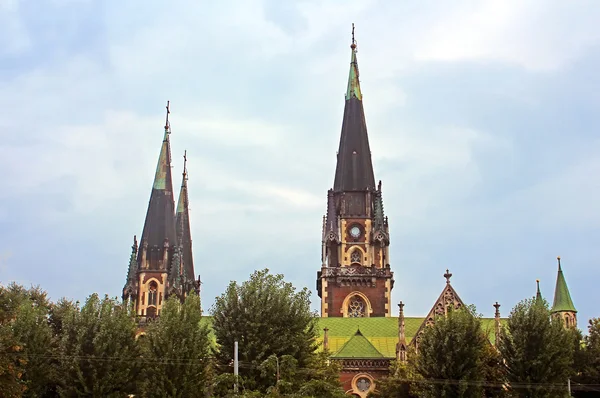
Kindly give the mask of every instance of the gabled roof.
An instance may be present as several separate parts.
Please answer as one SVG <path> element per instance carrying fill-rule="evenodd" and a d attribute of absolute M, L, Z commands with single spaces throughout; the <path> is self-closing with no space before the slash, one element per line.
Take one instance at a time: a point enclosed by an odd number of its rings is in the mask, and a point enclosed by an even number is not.
<path fill-rule="evenodd" d="M 452 275 L 447 269 L 444 275 L 446 279 L 446 284 L 440 295 L 434 304 L 426 317 L 415 334 L 416 338 L 427 325 L 433 323 L 435 320 L 436 316 L 444 315 L 447 311 L 447 307 L 451 306 L 454 309 L 462 308 L 466 306 L 450 283 L 450 279 Z"/>
<path fill-rule="evenodd" d="M 340 142 L 338 151 L 334 185 L 333 189 L 337 192 L 363 190 L 375 190 L 375 182 L 370 149 L 360 87 L 359 77 L 356 53 L 356 45 L 353 41 L 347 92 L 345 96 L 345 104 Z"/>
<path fill-rule="evenodd" d="M 561 267 L 560 261 L 560 257 L 558 257 L 558 271 L 556 284 L 554 296 L 554 300 L 552 308 L 552 312 L 560 312 L 564 311 L 577 312 L 572 301 L 568 287 Z"/>
<path fill-rule="evenodd" d="M 370 358 L 384 358 L 385 356 L 367 339 L 363 335 L 358 328 L 355 333 L 337 352 L 332 355 L 332 358 L 363 358 L 361 359 Z"/>

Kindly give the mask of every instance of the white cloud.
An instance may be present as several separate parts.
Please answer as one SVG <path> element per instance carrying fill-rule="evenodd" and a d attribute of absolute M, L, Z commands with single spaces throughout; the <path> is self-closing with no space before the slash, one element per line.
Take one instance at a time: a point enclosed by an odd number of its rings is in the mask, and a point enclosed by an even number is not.
<path fill-rule="evenodd" d="M 0 0 L 0 56 L 16 56 L 26 51 L 31 45 L 31 40 L 25 27 L 23 24 L 19 14 L 20 0 Z"/>
<path fill-rule="evenodd" d="M 416 59 L 423 61 L 454 61 L 467 60 L 500 61 L 512 63 L 531 70 L 555 70 L 579 55 L 581 51 L 600 40 L 600 33 L 595 25 L 600 15 L 598 7 L 590 7 L 590 2 L 569 3 L 541 1 L 526 2 L 514 1 L 492 0 L 478 3 L 467 3 L 435 22 L 435 27 L 425 34 L 420 46 L 415 52 Z"/>

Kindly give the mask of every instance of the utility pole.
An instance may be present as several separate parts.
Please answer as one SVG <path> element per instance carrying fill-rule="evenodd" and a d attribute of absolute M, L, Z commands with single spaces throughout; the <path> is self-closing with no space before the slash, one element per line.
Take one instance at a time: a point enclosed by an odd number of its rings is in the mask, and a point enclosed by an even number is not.
<path fill-rule="evenodd" d="M 276 385 L 278 385 L 280 377 L 279 362 L 278 358 L 279 357 L 275 356 L 276 362 Z"/>
<path fill-rule="evenodd" d="M 238 392 L 238 347 L 238 343 L 236 340 L 234 343 L 234 374 L 235 380 L 234 389 L 234 393 L 237 394 Z"/>

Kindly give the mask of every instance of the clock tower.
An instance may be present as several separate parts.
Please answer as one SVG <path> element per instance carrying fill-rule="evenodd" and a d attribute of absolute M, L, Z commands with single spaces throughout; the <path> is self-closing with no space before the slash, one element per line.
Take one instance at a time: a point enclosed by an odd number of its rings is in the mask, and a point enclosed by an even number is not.
<path fill-rule="evenodd" d="M 322 252 L 322 261 L 321 270 L 317 272 L 317 289 L 321 302 L 321 317 L 391 317 L 391 292 L 394 282 L 389 259 L 389 231 L 387 218 L 384 214 L 381 181 L 376 185 L 374 175 L 363 106 L 363 98 L 360 87 L 357 60 L 357 49 L 353 32 L 350 69 L 345 101 L 344 113 L 333 188 L 328 191 L 327 200 L 327 212 L 323 219 Z"/>

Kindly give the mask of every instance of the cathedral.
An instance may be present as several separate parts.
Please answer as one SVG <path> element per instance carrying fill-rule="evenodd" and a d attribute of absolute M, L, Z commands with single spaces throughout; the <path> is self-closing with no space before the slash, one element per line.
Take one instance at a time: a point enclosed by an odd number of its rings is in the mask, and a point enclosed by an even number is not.
<path fill-rule="evenodd" d="M 382 182 L 375 179 L 360 86 L 356 44 L 353 37 L 351 46 L 351 59 L 333 187 L 327 191 L 326 213 L 323 219 L 321 265 L 316 274 L 316 287 L 320 302 L 319 324 L 321 348 L 331 353 L 331 360 L 341 364 L 340 380 L 347 395 L 364 398 L 375 389 L 376 380 L 388 375 L 391 360 L 406 361 L 407 350 L 411 345 L 417 352 L 423 329 L 433 323 L 436 317 L 447 313 L 449 306 L 456 309 L 466 305 L 451 284 L 452 273 L 447 269 L 440 279 L 441 292 L 425 317 L 404 317 L 404 302 L 398 302 L 398 317 L 392 317 L 394 277 L 391 265 L 389 223 L 383 207 Z M 195 278 L 188 206 L 186 159 L 185 154 L 181 187 L 176 208 L 173 190 L 171 168 L 169 104 L 162 143 L 144 225 L 139 244 L 135 235 L 122 300 L 133 303 L 141 324 L 160 316 L 162 302 L 173 293 L 182 299 L 191 292 L 200 290 L 200 277 Z M 577 314 L 566 283 L 559 257 L 557 278 L 552 309 L 553 315 L 562 319 L 566 327 L 577 327 Z M 494 345 L 503 320 L 500 316 L 500 304 L 495 302 L 495 317 L 483 319 L 483 326 L 488 332 L 490 343 Z M 539 283 L 537 293 L 540 298 Z"/>
<path fill-rule="evenodd" d="M 187 159 L 185 153 L 182 181 L 176 210 L 175 205 L 171 169 L 171 154 L 169 138 L 171 132 L 169 121 L 169 104 L 167 104 L 167 112 L 163 139 L 143 229 L 139 247 L 135 235 L 126 280 L 122 297 L 124 301 L 133 302 L 137 315 L 141 321 L 151 320 L 160 315 L 162 304 L 167 297 L 174 294 L 183 299 L 191 290 L 199 293 L 200 279 L 195 280 L 188 202 L 187 176 L 186 163 Z"/>

